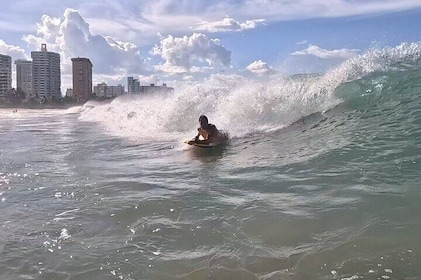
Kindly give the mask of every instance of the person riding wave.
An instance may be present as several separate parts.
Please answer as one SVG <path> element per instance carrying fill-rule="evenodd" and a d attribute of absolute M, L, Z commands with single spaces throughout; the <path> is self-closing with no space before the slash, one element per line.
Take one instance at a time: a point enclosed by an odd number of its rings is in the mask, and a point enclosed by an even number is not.
<path fill-rule="evenodd" d="M 208 119 L 205 115 L 201 115 L 199 118 L 200 127 L 198 129 L 198 133 L 194 140 L 189 141 L 189 144 L 195 143 L 200 144 L 218 144 L 223 141 L 227 140 L 227 136 L 219 131 L 214 124 L 209 124 Z M 202 136 L 204 140 L 200 140 L 199 137 Z"/>

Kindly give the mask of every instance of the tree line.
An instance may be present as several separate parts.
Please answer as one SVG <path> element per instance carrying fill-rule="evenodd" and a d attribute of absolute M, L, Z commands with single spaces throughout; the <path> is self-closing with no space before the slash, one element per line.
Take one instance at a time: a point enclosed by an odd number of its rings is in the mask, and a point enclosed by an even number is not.
<path fill-rule="evenodd" d="M 6 91 L 3 97 L 4 98 L 0 98 L 0 102 L 4 105 L 12 107 L 31 106 L 52 104 L 53 105 L 63 105 L 76 103 L 76 100 L 72 98 L 67 96 L 58 98 L 54 96 L 50 99 L 43 97 L 31 97 L 27 98 L 26 93 L 22 89 L 18 88 L 13 88 Z"/>

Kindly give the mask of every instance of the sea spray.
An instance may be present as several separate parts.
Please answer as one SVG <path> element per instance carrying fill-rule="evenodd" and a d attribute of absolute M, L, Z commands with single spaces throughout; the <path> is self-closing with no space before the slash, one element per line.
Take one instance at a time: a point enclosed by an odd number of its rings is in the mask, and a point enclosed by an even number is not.
<path fill-rule="evenodd" d="M 215 75 L 200 84 L 192 85 L 186 85 L 176 88 L 172 95 L 121 96 L 109 103 L 101 105 L 89 106 L 82 111 L 80 119 L 88 121 L 96 121 L 102 124 L 108 132 L 120 136 L 148 141 L 154 139 L 179 140 L 194 135 L 199 115 L 206 114 L 212 123 L 225 130 L 233 137 L 241 137 L 252 133 L 276 130 L 285 127 L 302 118 L 316 112 L 323 112 L 337 105 L 343 101 L 344 95 L 338 94 L 338 90 L 345 84 L 357 80 L 374 73 L 396 70 L 403 71 L 409 67 L 416 67 L 420 61 L 421 43 L 404 43 L 394 48 L 374 49 L 346 61 L 337 67 L 323 74 L 313 75 L 295 75 L 288 77 L 281 75 L 273 75 L 266 79 L 254 80 L 239 76 Z"/>

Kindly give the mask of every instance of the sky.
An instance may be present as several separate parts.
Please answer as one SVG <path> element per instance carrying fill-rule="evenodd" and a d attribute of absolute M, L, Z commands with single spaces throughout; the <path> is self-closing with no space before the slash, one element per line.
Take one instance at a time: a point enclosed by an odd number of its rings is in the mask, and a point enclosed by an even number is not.
<path fill-rule="evenodd" d="M 48 0 L 24 0 L 14 1 L 0 0 L 0 54 L 12 55 L 12 59 L 31 59 L 31 51 L 39 51 L 42 43 L 46 43 L 48 51 L 58 52 L 61 56 L 62 92 L 71 87 L 71 57 L 88 57 L 93 63 L 93 84 L 105 82 L 111 85 L 121 84 L 126 86 L 127 76 L 135 76 L 143 85 L 167 83 L 170 87 L 180 83 L 197 83 L 216 75 L 240 75 L 252 78 L 266 77 L 278 73 L 287 74 L 323 72 L 354 56 L 360 55 L 374 48 L 393 47 L 403 42 L 421 42 L 421 0 L 206 0 L 68 0 L 64 1 Z"/>

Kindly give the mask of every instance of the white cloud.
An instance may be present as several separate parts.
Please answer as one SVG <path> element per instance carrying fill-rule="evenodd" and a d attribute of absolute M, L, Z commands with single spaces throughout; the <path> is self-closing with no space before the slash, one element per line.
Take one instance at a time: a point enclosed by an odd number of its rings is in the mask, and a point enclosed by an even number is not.
<path fill-rule="evenodd" d="M 270 74 L 275 73 L 275 70 L 270 67 L 268 63 L 264 62 L 261 60 L 257 60 L 247 66 L 246 69 L 253 73 L 258 74 Z"/>
<path fill-rule="evenodd" d="M 390 13 L 421 8 L 421 2 L 412 0 L 378 0 L 362 1 L 334 0 L 321 1 L 311 0 L 284 1 L 262 0 L 238 0 L 234 1 L 218 0 L 209 1 L 201 0 L 190 1 L 182 0 L 142 0 L 140 5 L 138 0 L 92 0 L 88 1 L 74 0 L 59 1 L 45 0 L 19 0 L 2 3 L 2 17 L 0 21 L 0 29 L 10 31 L 15 28 L 20 31 L 24 28 L 28 30 L 33 21 L 35 16 L 44 13 L 57 17 L 65 7 L 76 7 L 91 24 L 90 29 L 93 34 L 101 34 L 120 38 L 121 40 L 146 39 L 151 40 L 152 36 L 159 32 L 167 34 L 182 34 L 194 27 L 201 21 L 211 23 L 222 15 L 227 15 L 231 18 L 235 18 L 237 23 L 247 24 L 247 19 L 263 18 L 267 21 L 281 21 L 313 18 L 340 17 L 371 14 Z M 252 20 L 249 24 L 255 24 Z"/>
<path fill-rule="evenodd" d="M 156 84 L 161 84 L 161 80 L 159 76 L 155 74 L 153 74 L 148 76 L 142 75 L 138 76 L 139 81 L 141 85 L 146 85 L 153 84 L 158 85 Z"/>
<path fill-rule="evenodd" d="M 166 34 L 173 34 L 188 30 L 189 26 L 195 28 L 198 22 L 206 23 L 214 28 L 223 28 L 227 26 L 237 27 L 240 22 L 247 23 L 247 19 L 264 19 L 268 21 L 281 21 L 313 18 L 342 17 L 396 12 L 421 8 L 421 2 L 412 0 L 378 0 L 364 1 L 334 0 L 321 1 L 311 0 L 284 1 L 262 0 L 238 0 L 234 1 L 218 0 L 211 1 L 199 0 L 195 1 L 179 0 L 143 0 L 140 6 L 136 0 L 127 0 L 122 7 L 114 8 L 112 12 L 108 10 L 113 8 L 107 7 L 107 13 L 117 15 L 112 19 L 120 22 L 124 22 L 128 29 L 133 28 L 147 32 L 169 32 Z M 236 21 L 225 20 L 214 22 L 222 14 L 236 19 Z M 119 1 L 112 1 L 113 6 L 122 6 L 113 3 L 123 3 Z M 90 9 L 94 15 L 97 9 Z M 208 30 L 208 28 L 203 28 L 202 30 Z"/>
<path fill-rule="evenodd" d="M 303 50 L 292 53 L 293 56 L 313 56 L 325 59 L 346 59 L 356 55 L 360 50 L 358 49 L 346 49 L 346 48 L 334 50 L 327 50 L 320 47 L 314 45 L 310 45 L 308 48 Z"/>
<path fill-rule="evenodd" d="M 319 1 L 311 0 L 283 1 L 263 0 L 256 0 L 252 1 L 242 0 L 241 1 L 229 2 L 224 6 L 219 3 L 215 3 L 215 6 L 219 4 L 219 7 L 224 8 L 224 14 L 228 11 L 232 12 L 231 14 L 236 16 L 240 15 L 244 16 L 264 18 L 273 21 L 279 21 L 303 19 L 313 18 L 342 17 L 383 13 L 390 13 L 414 9 L 421 7 L 421 2 L 417 1 L 409 0 L 393 1 L 395 0 L 380 0 L 362 1 L 354 2 L 356 1 L 340 0 Z"/>
<path fill-rule="evenodd" d="M 93 85 L 95 85 L 99 84 L 103 82 L 107 83 L 109 85 L 115 85 L 120 84 L 124 86 L 126 85 L 127 77 L 127 75 L 123 74 L 96 74 L 93 78 Z"/>
<path fill-rule="evenodd" d="M 158 69 L 165 72 L 181 73 L 190 72 L 194 67 L 205 63 L 210 66 L 222 66 L 229 67 L 231 60 L 231 52 L 224 48 L 219 39 L 209 39 L 206 35 L 199 33 L 194 33 L 191 37 L 185 36 L 180 38 L 176 38 L 171 35 L 161 39 L 160 44 L 155 46 L 151 52 L 154 55 L 159 55 L 166 62 L 162 65 L 158 66 Z"/>
<path fill-rule="evenodd" d="M 190 1 L 184 0 L 143 0 L 141 5 L 138 4 L 138 0 L 112 1 L 108 1 L 107 5 L 102 5 L 103 1 L 95 0 L 91 0 L 94 4 L 83 4 L 90 7 L 86 11 L 91 11 L 92 16 L 100 9 L 105 9 L 106 14 L 114 15 L 114 20 L 120 17 L 122 21 L 129 20 L 135 20 L 144 27 L 148 26 L 152 28 L 161 27 L 158 31 L 167 30 L 166 27 L 173 31 L 180 27 L 193 26 L 200 20 L 211 22 L 222 15 L 228 15 L 232 18 L 242 21 L 252 18 L 261 18 L 273 20 L 292 20 L 308 18 L 335 17 L 370 14 L 377 13 L 387 13 L 413 9 L 421 7 L 421 2 L 412 0 L 382 0 L 360 1 L 356 2 L 347 0 L 328 0 L 324 1 L 316 0 L 278 1 L 268 0 L 238 0 L 234 1 L 218 0 L 209 1 L 203 0 Z"/>
<path fill-rule="evenodd" d="M 319 1 L 313 0 L 282 1 L 264 0 L 237 0 L 233 1 L 219 0 L 210 1 L 200 0 L 195 1 L 181 0 L 142 0 L 140 5 L 138 0 L 92 0 L 88 1 L 76 0 L 57 1 L 49 0 L 21 0 L 2 3 L 2 15 L 0 19 L 0 37 L 16 46 L 21 34 L 27 34 L 24 39 L 28 46 L 25 51 L 39 49 L 41 43 L 47 43 L 48 50 L 61 53 L 63 75 L 70 73 L 71 67 L 70 58 L 76 56 L 90 57 L 94 65 L 94 75 L 106 74 L 111 76 L 142 75 L 151 75 L 148 63 L 159 63 L 162 57 L 162 63 L 156 69 L 169 73 L 186 73 L 195 77 L 219 71 L 218 66 L 228 67 L 231 63 L 231 55 L 218 39 L 212 40 L 208 38 L 202 41 L 209 46 L 189 45 L 183 40 L 198 42 L 191 33 L 196 27 L 211 32 L 244 30 L 279 21 L 297 20 L 311 18 L 341 17 L 389 13 L 421 8 L 421 2 L 412 0 L 378 0 L 362 1 L 336 0 Z M 292 58 L 296 60 L 309 60 L 316 59 L 317 63 L 324 58 L 336 58 L 340 60 L 356 54 L 359 50 L 328 50 L 315 46 L 294 53 Z M 147 62 L 147 52 L 143 58 L 139 46 L 146 48 L 156 43 L 158 31 L 165 35 L 151 53 L 156 54 L 155 58 Z M 18 48 L 13 54 L 13 58 L 26 57 L 23 49 Z M 297 42 L 300 48 L 305 48 L 307 41 Z M 63 13 L 66 7 L 74 7 L 78 10 L 68 9 Z M 3 42 L 0 47 L 4 49 L 7 44 Z M 39 20 L 35 28 L 33 23 Z M 167 46 L 171 41 L 175 45 Z M 48 14 L 39 18 L 42 13 Z M 224 19 L 220 15 L 227 15 Z"/>
<path fill-rule="evenodd" d="M 22 47 L 7 44 L 6 42 L 1 39 L 0 40 L 0 54 L 8 55 L 11 56 L 13 60 L 18 59 L 27 59 L 24 49 L 20 48 Z"/>
<path fill-rule="evenodd" d="M 194 82 L 195 81 L 194 77 L 190 75 L 185 75 L 187 76 L 183 76 L 182 80 L 188 82 Z"/>
<path fill-rule="evenodd" d="M 184 67 L 172 65 L 170 63 L 166 62 L 163 64 L 162 64 L 155 66 L 155 70 L 168 73 L 175 74 L 183 74 L 189 71 Z"/>
<path fill-rule="evenodd" d="M 42 15 L 41 22 L 37 23 L 37 35 L 29 34 L 22 38 L 33 48 L 39 49 L 41 43 L 47 43 L 48 50 L 57 52 L 61 54 L 63 73 L 70 71 L 71 58 L 76 57 L 87 57 L 92 61 L 95 74 L 111 74 L 129 72 L 144 72 L 146 68 L 145 62 L 140 56 L 140 52 L 137 46 L 132 43 L 120 41 L 109 36 L 95 35 L 91 34 L 89 25 L 77 10 L 67 8 L 64 13 L 63 19 L 56 18 L 46 15 Z"/>
<path fill-rule="evenodd" d="M 200 22 L 199 26 L 195 28 L 195 30 L 213 32 L 222 32 L 235 31 L 239 31 L 256 28 L 258 24 L 264 23 L 265 19 L 248 20 L 242 23 L 238 22 L 231 18 L 227 17 L 225 17 L 225 18 L 219 21 L 210 22 L 206 21 L 204 21 Z"/>
<path fill-rule="evenodd" d="M 89 21 L 91 25 L 91 31 L 95 34 L 104 34 L 126 40 L 141 40 L 150 44 L 156 43 L 156 33 L 175 34 L 185 34 L 186 31 L 191 32 L 191 26 L 195 26 L 200 19 L 207 18 L 202 9 L 191 9 L 194 7 L 200 7 L 207 3 L 198 1 L 193 5 L 188 1 L 168 1 L 142 0 L 141 5 L 137 0 L 117 1 L 108 1 L 107 5 L 104 5 L 103 0 L 92 0 L 82 4 L 83 8 L 81 8 Z M 97 13 L 100 9 L 101 13 Z"/>

